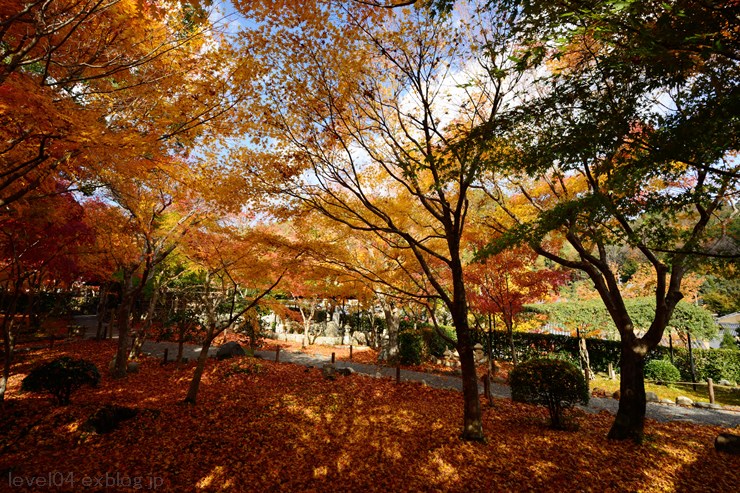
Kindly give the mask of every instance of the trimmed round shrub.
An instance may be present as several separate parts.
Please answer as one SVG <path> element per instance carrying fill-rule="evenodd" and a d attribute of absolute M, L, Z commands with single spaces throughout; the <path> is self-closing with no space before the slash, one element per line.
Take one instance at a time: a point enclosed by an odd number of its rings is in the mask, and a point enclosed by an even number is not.
<path fill-rule="evenodd" d="M 680 372 L 669 360 L 651 360 L 645 364 L 644 371 L 644 375 L 646 379 L 661 382 L 675 382 L 680 380 Z"/>
<path fill-rule="evenodd" d="M 96 386 L 99 382 L 100 376 L 98 369 L 92 362 L 81 359 L 75 359 L 64 356 L 56 359 L 32 370 L 22 381 L 21 389 L 25 391 L 42 393 L 47 392 L 52 394 L 60 406 L 69 404 L 71 394 L 84 385 Z"/>
<path fill-rule="evenodd" d="M 556 429 L 564 429 L 563 410 L 573 407 L 577 403 L 587 404 L 589 400 L 589 394 L 587 384 L 580 370 L 574 365 L 566 361 L 557 359 L 532 359 L 518 365 L 510 372 L 509 381 L 513 400 L 547 406 L 550 415 L 551 426 Z"/>

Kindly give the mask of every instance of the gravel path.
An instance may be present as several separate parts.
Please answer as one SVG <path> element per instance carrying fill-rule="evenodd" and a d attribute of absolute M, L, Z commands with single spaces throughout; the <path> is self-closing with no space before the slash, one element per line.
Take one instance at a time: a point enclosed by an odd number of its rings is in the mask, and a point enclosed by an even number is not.
<path fill-rule="evenodd" d="M 704 409 L 666 404 L 647 403 L 647 417 L 660 421 L 680 421 L 733 428 L 740 427 L 740 412 L 726 410 Z M 460 377 L 438 375 L 429 373 L 401 370 L 401 380 L 407 381 L 423 382 L 432 387 L 461 391 L 462 385 Z M 352 368 L 355 372 L 372 377 L 387 378 L 395 378 L 396 372 L 395 368 L 344 361 L 336 361 L 336 368 Z M 331 361 L 329 356 L 307 354 L 282 350 L 280 354 L 280 362 L 318 367 Z M 162 359 L 165 349 L 168 349 L 169 358 L 174 359 L 177 352 L 177 343 L 146 341 L 143 347 L 143 352 Z M 618 403 L 615 399 L 591 397 L 588 407 L 578 406 L 589 413 L 597 413 L 604 410 L 616 415 Z M 492 393 L 498 398 L 511 398 L 509 386 L 492 383 Z M 200 352 L 200 347 L 186 344 L 184 348 L 184 356 L 192 360 L 197 358 Z M 275 360 L 275 351 L 257 351 L 256 355 L 264 359 Z M 85 326 L 92 326 L 92 317 L 78 317 L 78 324 Z M 209 351 L 209 356 L 214 356 L 218 348 L 213 346 Z M 94 337 L 94 328 L 91 333 Z"/>
<path fill-rule="evenodd" d="M 647 403 L 647 417 L 660 421 L 681 421 L 727 427 L 740 427 L 740 413 L 735 411 L 693 408 L 666 404 Z M 433 387 L 462 391 L 462 383 L 460 377 L 438 375 L 413 371 L 401 370 L 401 380 L 423 382 Z M 375 377 L 395 378 L 396 372 L 395 368 L 390 368 L 344 361 L 336 361 L 337 368 L 351 367 L 355 372 Z M 280 361 L 318 367 L 330 361 L 330 357 L 280 351 Z M 618 407 L 618 401 L 611 398 L 601 398 L 591 397 L 588 407 L 578 406 L 587 412 L 596 413 L 605 410 L 615 415 Z M 492 384 L 492 392 L 496 398 L 511 398 L 510 388 L 506 385 Z M 266 359 L 275 359 L 275 351 L 257 351 L 258 355 Z"/>

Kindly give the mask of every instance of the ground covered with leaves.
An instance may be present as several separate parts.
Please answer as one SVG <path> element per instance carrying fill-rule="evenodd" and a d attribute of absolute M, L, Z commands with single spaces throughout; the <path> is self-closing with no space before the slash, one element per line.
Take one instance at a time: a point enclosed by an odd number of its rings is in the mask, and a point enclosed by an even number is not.
<path fill-rule="evenodd" d="M 607 441 L 605 437 L 613 418 L 608 414 L 574 416 L 579 430 L 567 432 L 548 430 L 545 410 L 500 399 L 484 413 L 485 444 L 463 442 L 458 438 L 462 420 L 462 396 L 456 392 L 354 375 L 333 380 L 323 379 L 320 370 L 247 358 L 208 362 L 197 407 L 182 404 L 194 366 L 160 365 L 160 360 L 142 359 L 140 371 L 122 380 L 110 380 L 106 370 L 116 348 L 109 342 L 86 341 L 20 354 L 0 422 L 0 491 L 94 491 L 109 487 L 108 491 L 531 491 L 735 491 L 740 481 L 740 457 L 718 454 L 712 442 L 722 428 L 648 421 L 645 445 Z M 64 354 L 93 360 L 104 375 L 98 388 L 83 388 L 73 395 L 71 405 L 57 408 L 46 396 L 19 392 L 21 377 L 36 366 Z M 88 417 L 107 403 L 136 408 L 141 412 L 110 433 L 99 434 L 82 426 Z"/>
<path fill-rule="evenodd" d="M 274 351 L 279 346 L 282 351 L 298 352 L 315 355 L 328 356 L 334 354 L 337 361 L 353 362 L 373 365 L 394 366 L 393 364 L 379 360 L 379 352 L 366 346 L 353 347 L 350 357 L 350 345 L 337 345 L 331 346 L 315 344 L 304 347 L 299 342 L 266 340 L 261 349 Z M 456 375 L 460 373 L 458 368 L 445 366 L 428 360 L 418 365 L 400 364 L 401 368 L 406 370 L 447 375 Z M 508 374 L 512 367 L 512 363 L 505 361 L 496 361 L 495 374 L 494 378 L 501 383 L 508 381 Z M 487 371 L 487 365 L 479 364 L 477 368 L 478 374 L 482 377 Z M 234 341 L 244 344 L 243 340 L 235 338 Z"/>

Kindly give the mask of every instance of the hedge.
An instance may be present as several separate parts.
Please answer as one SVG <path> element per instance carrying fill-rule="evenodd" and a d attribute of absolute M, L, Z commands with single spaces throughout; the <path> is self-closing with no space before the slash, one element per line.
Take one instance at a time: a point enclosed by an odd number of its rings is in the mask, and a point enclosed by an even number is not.
<path fill-rule="evenodd" d="M 740 353 L 736 351 L 724 349 L 713 349 L 709 350 L 699 349 L 693 349 L 693 355 L 697 381 L 706 381 L 707 378 L 712 378 L 715 384 L 724 379 L 734 383 L 740 383 Z M 684 348 L 674 348 L 674 356 L 673 360 L 674 364 L 679 370 L 683 381 L 691 381 L 691 373 L 688 349 Z M 669 349 L 661 346 L 659 349 L 665 359 L 669 358 Z"/>
<path fill-rule="evenodd" d="M 561 353 L 570 355 L 574 360 L 578 361 L 578 338 L 562 335 L 513 332 L 514 343 L 519 361 L 545 357 L 556 354 Z M 589 354 L 590 364 L 593 371 L 606 372 L 610 362 L 617 368 L 620 354 L 620 345 L 619 341 L 613 341 L 588 338 L 587 343 Z M 502 331 L 493 331 L 493 355 L 495 359 L 512 360 L 506 332 Z M 478 333 L 477 341 L 488 347 L 487 333 Z"/>
<path fill-rule="evenodd" d="M 571 355 L 576 361 L 578 358 L 578 338 L 562 335 L 514 332 L 513 336 L 518 358 L 522 361 L 561 353 Z M 725 379 L 736 383 L 740 382 L 740 352 L 722 349 L 695 349 L 693 351 L 697 382 L 711 378 L 716 382 Z M 586 338 L 591 370 L 598 372 L 606 372 L 610 362 L 618 372 L 621 346 L 619 341 L 614 341 Z M 511 361 L 511 356 L 506 331 L 493 331 L 493 354 L 496 359 Z M 687 348 L 673 348 L 673 363 L 680 370 L 682 381 L 691 381 L 689 357 Z M 670 349 L 660 345 L 648 354 L 646 360 L 655 360 L 670 359 Z M 488 333 L 476 333 L 476 341 L 487 347 L 488 341 Z"/>

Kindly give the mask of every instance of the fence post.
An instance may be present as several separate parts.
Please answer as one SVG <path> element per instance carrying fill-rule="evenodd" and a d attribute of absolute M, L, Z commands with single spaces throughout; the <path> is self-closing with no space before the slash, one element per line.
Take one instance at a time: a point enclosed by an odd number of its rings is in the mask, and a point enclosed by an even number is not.
<path fill-rule="evenodd" d="M 353 347 L 354 346 L 350 345 L 349 350 L 349 358 L 351 362 L 353 358 Z"/>
<path fill-rule="evenodd" d="M 709 398 L 711 404 L 715 404 L 715 399 L 713 382 L 712 378 L 708 378 L 707 380 L 708 384 L 708 388 Z"/>
<path fill-rule="evenodd" d="M 277 345 L 276 352 L 275 362 L 278 363 L 279 363 L 280 357 L 280 352 L 281 346 L 279 345 Z"/>
<path fill-rule="evenodd" d="M 613 380 L 615 379 L 615 374 L 614 370 L 613 365 L 612 363 L 608 363 L 608 374 L 610 379 Z"/>
<path fill-rule="evenodd" d="M 335 354 L 333 351 L 331 354 L 331 364 L 335 364 Z"/>

